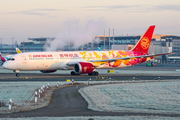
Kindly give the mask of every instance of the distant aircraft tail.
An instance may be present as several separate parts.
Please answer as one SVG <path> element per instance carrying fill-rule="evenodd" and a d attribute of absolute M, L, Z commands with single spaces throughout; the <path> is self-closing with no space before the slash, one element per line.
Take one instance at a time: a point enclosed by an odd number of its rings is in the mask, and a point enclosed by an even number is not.
<path fill-rule="evenodd" d="M 19 51 L 19 48 L 16 48 L 16 52 L 19 54 L 20 53 L 22 53 L 20 49 Z"/>
<path fill-rule="evenodd" d="M 7 61 L 5 60 L 7 59 L 3 57 L 1 53 L 0 54 L 0 60 L 3 62 Z"/>
<path fill-rule="evenodd" d="M 3 57 L 0 51 L 0 59 Z"/>
<path fill-rule="evenodd" d="M 139 52 L 142 53 L 147 53 L 150 45 L 151 40 L 155 27 L 155 25 L 151 26 L 150 26 L 145 33 L 138 42 L 132 50 L 133 51 Z"/>
<path fill-rule="evenodd" d="M 97 47 L 98 51 L 101 51 L 100 47 Z"/>

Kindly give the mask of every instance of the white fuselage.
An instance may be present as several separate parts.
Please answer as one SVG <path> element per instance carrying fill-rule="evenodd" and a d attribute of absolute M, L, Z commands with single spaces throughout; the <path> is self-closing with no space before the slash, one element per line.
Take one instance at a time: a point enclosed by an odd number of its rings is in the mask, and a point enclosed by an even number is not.
<path fill-rule="evenodd" d="M 28 71 L 35 70 L 72 70 L 74 69 L 73 66 L 67 65 L 67 63 L 83 62 L 87 62 L 90 60 L 106 59 L 110 59 L 114 57 L 114 56 L 111 55 L 112 51 L 111 53 L 108 51 L 89 51 L 91 52 L 85 51 L 73 51 L 69 52 L 30 52 L 17 54 L 11 57 L 15 60 L 9 60 L 4 63 L 3 67 L 7 69 L 14 70 Z M 97 68 L 109 68 L 111 67 L 108 62 L 108 64 L 105 64 L 97 66 Z M 120 64 L 122 65 L 117 66 L 118 68 L 130 66 L 131 65 Z M 112 52 L 116 55 L 118 51 L 114 51 Z"/>

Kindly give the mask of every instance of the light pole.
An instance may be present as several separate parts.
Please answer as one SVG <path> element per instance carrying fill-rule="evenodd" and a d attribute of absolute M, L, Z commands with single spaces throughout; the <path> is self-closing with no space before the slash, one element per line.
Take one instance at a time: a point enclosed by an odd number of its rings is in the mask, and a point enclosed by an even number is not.
<path fill-rule="evenodd" d="M 113 30 L 113 46 L 114 44 L 114 28 Z"/>
<path fill-rule="evenodd" d="M 152 48 L 153 50 L 152 49 L 152 54 L 154 54 L 154 45 L 152 43 Z M 153 59 L 153 64 L 154 62 L 154 57 Z"/>
<path fill-rule="evenodd" d="M 1 39 L 1 49 L 2 47 L 2 37 Z"/>
<path fill-rule="evenodd" d="M 124 42 L 124 50 L 125 52 L 126 41 L 125 39 Z"/>
<path fill-rule="evenodd" d="M 12 52 L 13 54 L 13 50 L 14 42 L 14 37 L 12 37 Z"/>
<path fill-rule="evenodd" d="M 110 27 L 109 29 L 109 51 L 110 49 Z"/>
<path fill-rule="evenodd" d="M 154 54 L 154 45 L 152 44 L 151 43 L 152 47 L 152 54 Z"/>
<path fill-rule="evenodd" d="M 104 51 L 105 49 L 105 28 L 104 30 Z"/>
<path fill-rule="evenodd" d="M 70 24 L 69 26 L 69 52 L 70 50 Z"/>

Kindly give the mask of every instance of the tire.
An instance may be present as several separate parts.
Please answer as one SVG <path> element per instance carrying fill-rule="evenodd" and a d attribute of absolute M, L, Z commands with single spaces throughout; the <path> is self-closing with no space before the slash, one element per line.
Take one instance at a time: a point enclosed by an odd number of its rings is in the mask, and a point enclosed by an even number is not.
<path fill-rule="evenodd" d="M 75 75 L 75 72 L 73 71 L 71 71 L 71 75 Z"/>
<path fill-rule="evenodd" d="M 100 73 L 96 72 L 96 76 L 100 75 L 98 74 Z"/>
<path fill-rule="evenodd" d="M 92 76 L 92 73 L 88 73 L 89 76 Z"/>
<path fill-rule="evenodd" d="M 90 73 L 87 74 L 90 76 L 98 76 L 100 74 L 98 72 L 94 71 Z"/>
<path fill-rule="evenodd" d="M 73 71 L 71 71 L 71 75 L 79 75 L 81 74 L 77 74 Z"/>
<path fill-rule="evenodd" d="M 18 73 L 16 73 L 16 77 L 19 77 L 21 75 Z"/>

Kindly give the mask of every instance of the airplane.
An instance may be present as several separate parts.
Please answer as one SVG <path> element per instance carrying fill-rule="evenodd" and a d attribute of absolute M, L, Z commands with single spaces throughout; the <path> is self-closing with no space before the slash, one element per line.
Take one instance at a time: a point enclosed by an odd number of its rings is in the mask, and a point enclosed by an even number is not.
<path fill-rule="evenodd" d="M 71 75 L 78 75 L 83 74 L 94 75 L 98 75 L 100 74 L 96 71 L 96 69 L 109 68 L 120 68 L 133 66 L 137 64 L 142 63 L 154 58 L 154 57 L 158 56 L 171 54 L 172 53 L 152 54 L 148 54 L 148 51 L 155 26 L 156 25 L 153 25 L 149 27 L 145 33 L 134 47 L 134 48 L 129 51 L 114 51 L 116 50 L 108 51 L 73 51 L 51 52 L 30 52 L 22 53 L 14 55 L 11 59 L 6 61 L 3 65 L 3 68 L 7 69 L 12 70 L 16 73 L 16 76 L 19 77 L 20 75 L 19 71 L 30 71 L 39 70 L 43 73 L 50 73 L 55 72 L 58 70 L 74 70 L 72 71 L 71 71 Z"/>

